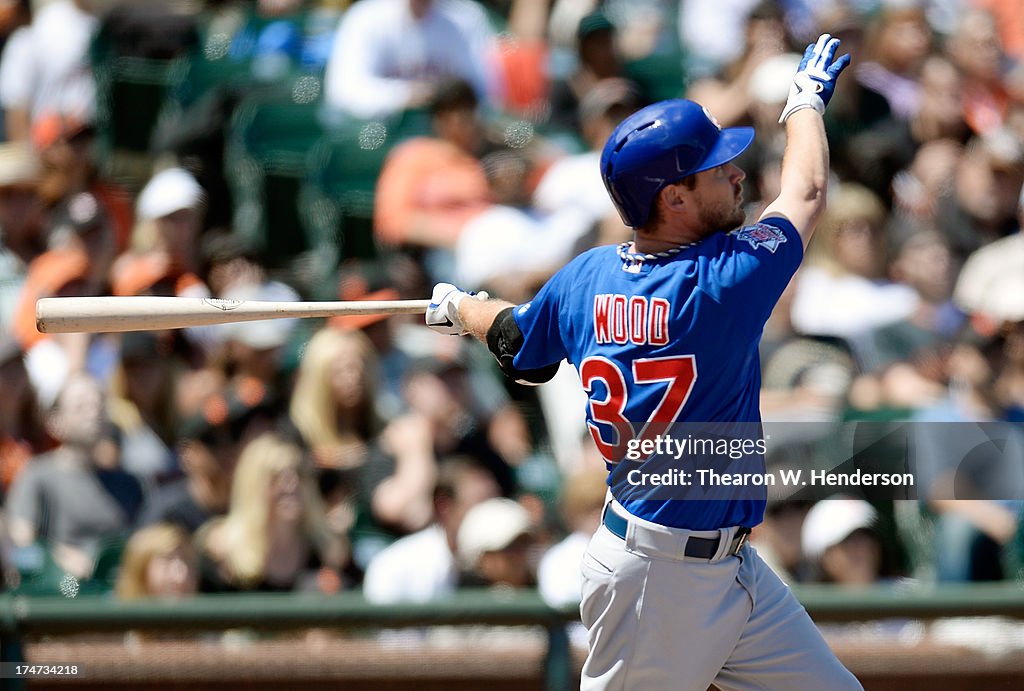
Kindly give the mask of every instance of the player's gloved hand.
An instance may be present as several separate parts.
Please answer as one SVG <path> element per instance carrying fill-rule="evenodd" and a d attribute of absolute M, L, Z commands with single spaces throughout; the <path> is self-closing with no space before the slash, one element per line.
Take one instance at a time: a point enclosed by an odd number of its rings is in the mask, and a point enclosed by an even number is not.
<path fill-rule="evenodd" d="M 439 283 L 434 286 L 429 306 L 426 311 L 425 318 L 426 325 L 437 332 L 449 335 L 465 335 L 467 332 L 460 318 L 458 308 L 462 300 L 469 298 L 480 300 L 486 300 L 490 296 L 484 291 L 476 293 L 462 290 L 452 284 L 446 283 Z"/>
<path fill-rule="evenodd" d="M 835 60 L 835 54 L 840 42 L 838 38 L 833 38 L 828 34 L 822 34 L 816 43 L 808 45 L 793 81 L 785 107 L 778 121 L 783 124 L 792 113 L 805 108 L 812 108 L 822 115 L 833 94 L 837 78 L 850 62 L 849 53 Z"/>

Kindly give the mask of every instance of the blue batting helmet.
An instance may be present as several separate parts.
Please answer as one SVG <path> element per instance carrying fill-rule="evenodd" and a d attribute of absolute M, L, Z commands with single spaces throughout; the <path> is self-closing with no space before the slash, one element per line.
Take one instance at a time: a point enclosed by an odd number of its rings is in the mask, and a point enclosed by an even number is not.
<path fill-rule="evenodd" d="M 692 100 L 676 99 L 655 103 L 634 113 L 619 124 L 604 146 L 600 162 L 603 181 L 625 224 L 634 228 L 643 226 L 648 220 L 653 202 L 663 188 L 690 175 L 719 166 L 733 159 L 745 150 L 754 139 L 754 130 L 749 127 L 721 128 L 706 109 Z"/>

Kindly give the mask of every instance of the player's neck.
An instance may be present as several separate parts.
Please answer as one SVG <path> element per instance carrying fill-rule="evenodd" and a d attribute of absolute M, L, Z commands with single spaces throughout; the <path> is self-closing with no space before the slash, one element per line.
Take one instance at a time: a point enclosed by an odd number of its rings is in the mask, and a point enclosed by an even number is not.
<path fill-rule="evenodd" d="M 634 233 L 633 251 L 644 254 L 653 254 L 677 247 L 691 244 L 702 239 L 702 235 L 687 228 L 667 228 L 662 226 L 652 231 L 645 231 L 639 230 Z"/>

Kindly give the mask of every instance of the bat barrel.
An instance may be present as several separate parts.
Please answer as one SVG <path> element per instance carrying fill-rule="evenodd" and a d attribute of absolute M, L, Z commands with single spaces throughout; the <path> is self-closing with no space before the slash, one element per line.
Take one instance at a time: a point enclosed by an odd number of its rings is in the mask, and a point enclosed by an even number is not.
<path fill-rule="evenodd" d="M 171 329 L 280 318 L 309 318 L 348 315 L 424 313 L 429 300 L 309 302 L 235 301 L 207 298 L 154 297 L 148 296 L 43 298 L 36 302 L 37 329 L 43 333 L 88 332 L 112 332 Z"/>

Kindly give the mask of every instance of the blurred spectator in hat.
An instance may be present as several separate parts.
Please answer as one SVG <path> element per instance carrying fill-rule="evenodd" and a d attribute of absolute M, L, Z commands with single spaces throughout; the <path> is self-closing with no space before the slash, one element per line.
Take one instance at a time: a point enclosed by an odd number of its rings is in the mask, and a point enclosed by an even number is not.
<path fill-rule="evenodd" d="M 456 559 L 457 537 L 463 518 L 470 509 L 483 501 L 499 496 L 499 489 L 489 472 L 471 459 L 463 457 L 452 457 L 441 462 L 433 492 L 433 522 L 428 527 L 398 540 L 375 555 L 367 567 L 363 583 L 363 591 L 366 598 L 372 602 L 385 604 L 404 601 L 417 602 L 428 602 L 453 592 L 458 584 L 459 570 Z"/>
<path fill-rule="evenodd" d="M 325 77 L 325 101 L 331 108 L 362 119 L 389 117 L 408 109 L 422 108 L 436 96 L 439 84 L 452 77 L 465 80 L 479 99 L 486 100 L 497 91 L 493 70 L 485 55 L 494 37 L 481 6 L 470 0 L 365 0 L 352 6 L 343 16 L 337 30 Z"/>
<path fill-rule="evenodd" d="M 974 133 L 984 134 L 1004 125 L 1010 103 L 1004 80 L 1007 62 L 1001 43 L 998 26 L 993 15 L 987 10 L 977 7 L 966 8 L 946 44 L 946 52 L 964 75 L 963 93 L 966 121 Z"/>
<path fill-rule="evenodd" d="M 126 190 L 101 177 L 95 158 L 95 127 L 73 116 L 57 113 L 48 113 L 41 116 L 32 128 L 32 143 L 39 153 L 43 168 L 39 194 L 48 208 L 65 204 L 69 198 L 82 193 L 89 193 L 97 199 L 104 213 L 110 220 L 113 230 L 112 248 L 119 253 L 127 248 L 134 220 L 131 196 Z"/>
<path fill-rule="evenodd" d="M 431 123 L 435 136 L 413 138 L 398 145 L 388 155 L 376 186 L 374 217 L 376 237 L 382 242 L 391 245 L 451 248 L 468 220 L 492 206 L 491 192 L 486 174 L 479 159 L 485 142 L 482 123 L 477 112 L 479 100 L 470 83 L 462 80 L 447 80 L 438 86 L 430 103 Z"/>
<path fill-rule="evenodd" d="M 89 46 L 100 24 L 96 16 L 98 0 L 55 0 L 38 9 L 35 13 L 31 23 L 14 34 L 5 46 L 2 61 L 4 69 L 0 70 L 0 103 L 6 111 L 6 129 L 10 140 L 25 140 L 29 138 L 32 126 L 39 117 L 50 112 L 72 115 L 85 121 L 92 121 L 95 113 L 95 86 L 89 59 Z"/>
<path fill-rule="evenodd" d="M 534 568 L 531 563 L 530 552 L 534 545 L 534 535 L 529 512 L 518 503 L 510 499 L 498 497 L 484 501 L 471 508 L 465 515 L 459 527 L 456 540 L 458 561 L 464 572 L 463 583 L 469 585 L 474 584 L 510 588 L 526 588 L 535 584 Z"/>
<path fill-rule="evenodd" d="M 232 480 L 239 455 L 250 440 L 275 426 L 275 419 L 263 388 L 257 384 L 252 386 L 237 386 L 208 395 L 191 414 L 183 419 L 177 437 L 177 456 L 185 477 L 161 486 L 148 496 L 139 520 L 140 526 L 163 521 L 179 525 L 191 533 L 213 516 L 223 514 L 228 508 Z"/>
<path fill-rule="evenodd" d="M 5 494 L 17 475 L 30 458 L 52 449 L 55 443 L 46 428 L 43 412 L 30 380 L 17 342 L 8 336 L 0 334 L 0 390 L 3 394 L 0 398 L 0 484 Z"/>
<path fill-rule="evenodd" d="M 51 551 L 54 559 L 60 567 L 80 579 L 90 576 L 101 540 L 128 530 L 142 502 L 142 490 L 137 480 L 118 466 L 117 450 L 107 437 L 104 395 L 97 381 L 88 376 L 79 374 L 69 378 L 48 418 L 49 431 L 60 443 L 56 449 L 31 460 L 16 477 L 7 498 L 6 507 L 12 537 L 16 545 L 27 546 L 41 540 Z"/>
<path fill-rule="evenodd" d="M 859 499 L 831 498 L 818 501 L 805 516 L 801 530 L 801 546 L 810 571 L 810 580 L 828 582 L 846 586 L 865 586 L 877 582 L 883 575 L 883 546 L 876 529 L 878 517 L 877 512 L 868 502 Z"/>
<path fill-rule="evenodd" d="M 41 172 L 41 165 L 34 150 L 25 143 L 0 143 L 0 321 L 1 330 L 10 331 L 29 263 L 45 250 L 44 208 L 39 195 L 38 188 Z"/>
<path fill-rule="evenodd" d="M 123 551 L 114 593 L 119 600 L 127 601 L 151 598 L 166 600 L 177 600 L 197 594 L 199 581 L 198 556 L 190 535 L 179 526 L 170 524 L 155 524 L 136 531 L 128 541 Z"/>
<path fill-rule="evenodd" d="M 151 332 L 126 332 L 121 339 L 120 358 L 110 382 L 109 414 L 120 435 L 123 468 L 141 480 L 148 489 L 174 475 L 178 469 L 173 450 L 178 423 L 175 405 L 175 383 L 181 364 L 170 351 L 169 344 Z"/>
<path fill-rule="evenodd" d="M 230 504 L 226 515 L 213 519 L 198 530 L 197 540 L 201 548 L 203 591 L 259 590 L 263 591 L 306 590 L 333 593 L 342 587 L 340 571 L 347 558 L 347 547 L 328 529 L 325 512 L 311 469 L 299 446 L 271 433 L 265 433 L 252 440 L 240 454 L 231 489 Z"/>
<path fill-rule="evenodd" d="M 199 270 L 198 241 L 201 228 L 205 194 L 195 178 L 183 168 L 168 168 L 155 174 L 140 192 L 136 207 L 137 224 L 134 233 L 132 250 L 120 257 L 113 268 L 113 290 L 116 295 L 171 295 L 201 297 L 208 297 L 208 290 L 196 274 Z"/>
<path fill-rule="evenodd" d="M 577 62 L 575 70 L 566 76 L 553 79 L 549 96 L 551 112 L 547 122 L 552 128 L 570 132 L 581 132 L 583 125 L 580 116 L 580 101 L 600 81 L 612 78 L 623 78 L 627 76 L 616 45 L 616 27 L 604 13 L 596 11 L 581 18 L 575 32 Z M 649 100 L 641 93 L 639 100 L 645 103 Z"/>
<path fill-rule="evenodd" d="M 958 265 L 972 252 L 981 246 L 1004 237 L 1017 229 L 1017 217 L 1018 198 L 1024 176 L 1024 145 L 1010 131 L 999 129 L 982 136 L 976 136 L 969 141 L 956 167 L 951 187 L 938 201 L 937 226 L 948 239 Z"/>

